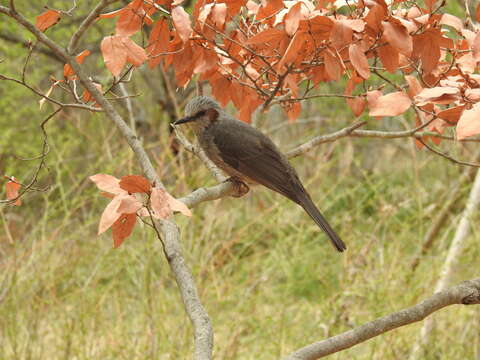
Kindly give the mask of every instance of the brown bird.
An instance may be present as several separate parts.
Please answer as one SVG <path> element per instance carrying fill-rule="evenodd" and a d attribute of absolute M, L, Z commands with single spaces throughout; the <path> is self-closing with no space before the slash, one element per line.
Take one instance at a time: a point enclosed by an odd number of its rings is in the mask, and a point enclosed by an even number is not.
<path fill-rule="evenodd" d="M 174 125 L 189 123 L 198 139 L 200 145 L 212 162 L 231 177 L 231 181 L 239 181 L 245 184 L 261 184 L 281 194 L 301 206 L 324 232 L 328 235 L 336 249 L 341 252 L 347 247 L 321 214 L 302 184 L 295 170 L 271 140 L 257 129 L 228 115 L 215 100 L 204 96 L 194 97 L 186 106 L 185 111 L 186 117 L 175 122 Z"/>

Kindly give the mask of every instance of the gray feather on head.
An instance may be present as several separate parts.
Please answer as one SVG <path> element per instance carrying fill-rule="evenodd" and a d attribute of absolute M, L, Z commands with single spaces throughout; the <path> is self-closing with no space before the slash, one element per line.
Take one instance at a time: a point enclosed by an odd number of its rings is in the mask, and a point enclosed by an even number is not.
<path fill-rule="evenodd" d="M 221 111 L 221 108 L 219 104 L 213 99 L 209 97 L 203 96 L 199 96 L 190 100 L 187 104 L 185 108 L 185 116 L 192 116 L 199 112 L 200 111 L 204 111 L 213 108 L 218 110 Z"/>

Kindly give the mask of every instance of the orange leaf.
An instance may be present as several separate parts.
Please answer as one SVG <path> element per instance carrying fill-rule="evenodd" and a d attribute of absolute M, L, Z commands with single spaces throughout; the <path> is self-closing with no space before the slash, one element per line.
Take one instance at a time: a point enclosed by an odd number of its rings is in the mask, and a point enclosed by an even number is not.
<path fill-rule="evenodd" d="M 127 53 L 125 48 L 120 40 L 121 38 L 118 36 L 108 36 L 103 39 L 101 43 L 101 50 L 104 60 L 105 64 L 107 68 L 114 76 L 119 76 L 127 60 Z"/>
<path fill-rule="evenodd" d="M 180 37 L 184 43 L 188 41 L 192 32 L 191 22 L 190 18 L 188 14 L 182 6 L 177 6 L 172 9 L 171 13 L 174 25 Z"/>
<path fill-rule="evenodd" d="M 116 23 L 116 35 L 125 36 L 130 36 L 134 34 L 141 29 L 144 19 L 148 18 L 143 8 L 143 0 L 134 0 L 126 6 L 121 13 Z"/>
<path fill-rule="evenodd" d="M 416 77 L 409 75 L 405 75 L 405 78 L 407 82 L 408 86 L 408 91 L 407 91 L 410 97 L 413 98 L 420 93 L 423 89 L 422 85 L 420 83 Z"/>
<path fill-rule="evenodd" d="M 375 4 L 372 8 L 370 8 L 368 13 L 366 17 L 364 19 L 368 26 L 377 33 L 380 31 L 381 27 L 381 23 L 384 18 L 386 14 L 386 7 L 384 7 L 379 4 Z"/>
<path fill-rule="evenodd" d="M 383 35 L 390 45 L 391 45 L 401 53 L 407 55 L 407 56 L 411 54 L 413 47 L 412 39 L 407 30 L 403 25 L 398 22 L 391 21 L 382 21 L 382 25 L 384 30 Z"/>
<path fill-rule="evenodd" d="M 462 140 L 466 138 L 471 136 L 480 134 L 480 103 L 475 103 L 472 108 L 468 110 L 464 110 L 457 124 L 456 130 L 457 138 L 458 140 Z"/>
<path fill-rule="evenodd" d="M 249 39 L 246 43 L 247 45 L 265 43 L 278 43 L 284 36 L 285 38 L 285 32 L 282 30 L 274 28 L 270 28 L 268 29 L 263 31 L 259 33 L 258 33 Z"/>
<path fill-rule="evenodd" d="M 422 90 L 419 94 L 415 96 L 415 101 L 418 105 L 422 106 L 428 103 L 447 104 L 453 102 L 459 98 L 460 90 L 456 87 L 436 87 L 432 88 L 426 88 Z"/>
<path fill-rule="evenodd" d="M 85 89 L 82 96 L 85 103 L 87 103 L 93 100 L 93 98 L 89 91 L 88 91 Z M 103 91 L 102 86 L 101 84 L 94 82 L 93 81 L 94 86 L 101 92 Z"/>
<path fill-rule="evenodd" d="M 118 248 L 123 242 L 126 238 L 130 236 L 132 232 L 136 222 L 136 214 L 122 214 L 115 222 L 112 226 L 112 235 L 114 242 L 113 248 Z"/>
<path fill-rule="evenodd" d="M 425 74 L 430 74 L 437 66 L 441 55 L 440 50 L 440 45 L 439 41 L 442 36 L 440 30 L 441 29 L 430 29 L 421 34 L 414 37 L 414 44 L 413 51 L 414 55 L 419 57 L 422 61 L 422 66 Z"/>
<path fill-rule="evenodd" d="M 338 59 L 338 57 L 334 55 L 327 49 L 324 53 L 325 70 L 327 75 L 328 75 L 331 80 L 338 80 L 342 77 L 344 67 L 342 62 Z"/>
<path fill-rule="evenodd" d="M 90 51 L 88 50 L 84 50 L 78 55 L 77 55 L 75 59 L 76 59 L 77 63 L 82 64 L 87 56 L 90 55 Z M 70 64 L 65 64 L 64 67 L 64 78 L 69 78 L 75 74 Z"/>
<path fill-rule="evenodd" d="M 107 192 L 113 194 L 117 194 L 125 192 L 123 191 L 125 190 L 121 189 L 119 184 L 120 180 L 115 177 L 111 175 L 105 174 L 95 174 L 97 175 L 90 176 L 89 179 L 93 182 L 95 183 L 99 190 Z"/>
<path fill-rule="evenodd" d="M 353 30 L 345 23 L 341 21 L 334 21 L 334 24 L 331 30 L 330 35 L 330 40 L 334 48 L 339 49 L 346 45 L 350 44 L 352 42 Z"/>
<path fill-rule="evenodd" d="M 144 49 L 138 45 L 131 39 L 127 37 L 122 37 L 121 40 L 126 50 L 127 54 L 127 62 L 128 62 L 137 67 L 141 65 L 146 61 L 148 57 Z"/>
<path fill-rule="evenodd" d="M 299 116 L 301 112 L 301 106 L 300 102 L 294 102 L 287 108 L 286 112 L 288 116 L 290 124 L 291 123 L 293 123 Z"/>
<path fill-rule="evenodd" d="M 124 193 L 115 196 L 112 200 L 106 207 L 103 212 L 99 223 L 98 232 L 98 236 L 104 232 L 113 225 L 113 224 L 121 215 L 121 213 L 117 211 L 121 203 L 121 197 L 128 196 L 130 195 Z"/>
<path fill-rule="evenodd" d="M 36 17 L 36 26 L 39 30 L 43 32 L 50 27 L 56 24 L 60 19 L 60 12 L 55 10 L 48 10 Z"/>
<path fill-rule="evenodd" d="M 374 102 L 372 107 L 369 103 L 370 110 L 369 115 L 374 117 L 391 116 L 397 116 L 405 112 L 410 106 L 412 102 L 408 95 L 403 92 L 399 91 L 381 96 Z"/>
<path fill-rule="evenodd" d="M 108 69 L 114 76 L 118 76 L 121 72 L 126 62 L 128 62 L 135 66 L 139 66 L 147 60 L 147 55 L 144 49 L 133 42 L 130 38 L 116 35 L 114 36 L 109 36 L 104 38 L 101 43 L 101 49 L 105 63 Z"/>
<path fill-rule="evenodd" d="M 476 18 L 477 22 L 480 22 L 480 2 L 477 6 L 476 11 Z"/>
<path fill-rule="evenodd" d="M 480 61 L 480 32 L 478 33 L 477 33 L 473 40 L 472 45 L 472 54 L 474 58 L 476 61 Z"/>
<path fill-rule="evenodd" d="M 161 17 L 156 23 L 150 34 L 149 40 L 149 44 L 147 48 L 147 51 L 150 57 L 148 64 L 151 69 L 156 66 L 162 61 L 162 57 L 158 55 L 167 52 L 168 48 L 169 40 L 170 33 L 168 27 L 168 23 L 165 18 Z"/>
<path fill-rule="evenodd" d="M 301 60 L 301 56 L 299 56 L 300 51 L 305 43 L 308 37 L 307 33 L 298 31 L 293 37 L 291 41 L 286 50 L 284 55 L 278 64 L 278 70 L 285 64 L 292 63 L 290 62 Z"/>
<path fill-rule="evenodd" d="M 172 215 L 173 211 L 169 203 L 169 199 L 165 190 L 158 188 L 153 188 L 151 194 L 150 201 L 153 212 L 152 216 L 158 219 L 163 219 L 167 218 Z"/>
<path fill-rule="evenodd" d="M 11 178 L 6 184 L 6 196 L 8 200 L 12 200 L 18 197 L 19 195 L 19 190 L 21 186 L 17 181 L 15 177 L 11 177 Z M 22 202 L 20 198 L 19 198 L 14 201 L 13 205 L 18 206 L 20 206 Z"/>
<path fill-rule="evenodd" d="M 99 235 L 104 232 L 109 228 L 119 219 L 122 214 L 134 214 L 142 208 L 142 204 L 132 195 L 125 193 L 120 193 L 113 198 L 111 202 L 107 205 L 102 214 L 99 224 L 98 233 Z"/>
<path fill-rule="evenodd" d="M 450 26 L 454 28 L 458 31 L 460 32 L 463 28 L 463 23 L 461 19 L 453 15 L 449 14 L 443 14 L 440 21 L 440 24 Z"/>
<path fill-rule="evenodd" d="M 360 45 L 356 44 L 349 45 L 349 57 L 352 65 L 361 77 L 365 79 L 368 79 L 370 75 L 370 71 L 368 62 L 367 58 Z"/>
<path fill-rule="evenodd" d="M 301 10 L 302 2 L 298 2 L 290 8 L 284 19 L 285 25 L 285 29 L 286 33 L 290 36 L 294 35 L 298 28 L 301 16 Z"/>
<path fill-rule="evenodd" d="M 450 125 L 453 125 L 457 123 L 465 108 L 465 105 L 461 105 L 459 106 L 455 106 L 439 112 L 437 116 L 442 119 Z"/>
<path fill-rule="evenodd" d="M 352 99 L 350 98 L 346 98 L 346 101 L 349 106 L 356 117 L 360 116 L 363 112 L 366 106 L 366 101 L 364 97 L 362 96 L 358 96 Z"/>
<path fill-rule="evenodd" d="M 192 213 L 190 209 L 182 202 L 178 200 L 172 196 L 167 192 L 166 192 L 168 203 L 172 211 L 176 211 L 182 213 L 183 215 L 191 217 Z"/>
<path fill-rule="evenodd" d="M 213 9 L 212 10 L 212 18 L 215 26 L 220 29 L 223 29 L 225 23 L 227 12 L 227 5 L 224 3 L 215 3 L 215 5 Z"/>
<path fill-rule="evenodd" d="M 135 193 L 149 193 L 151 189 L 151 185 L 149 181 L 142 176 L 136 175 L 126 175 L 121 178 L 119 184 L 120 188 L 132 194 Z"/>

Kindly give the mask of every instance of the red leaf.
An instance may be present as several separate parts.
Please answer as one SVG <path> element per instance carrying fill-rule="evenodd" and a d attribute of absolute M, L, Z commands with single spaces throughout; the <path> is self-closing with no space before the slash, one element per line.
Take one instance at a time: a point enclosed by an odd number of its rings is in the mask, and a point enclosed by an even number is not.
<path fill-rule="evenodd" d="M 122 189 L 132 194 L 135 193 L 149 193 L 152 187 L 150 183 L 147 179 L 142 176 L 136 175 L 129 175 L 123 176 L 120 180 L 119 185 Z"/>
<path fill-rule="evenodd" d="M 369 115 L 374 117 L 391 116 L 397 116 L 405 112 L 410 106 L 412 102 L 408 95 L 403 92 L 399 91 L 381 96 L 372 104 L 374 106 L 369 106 L 370 110 Z"/>
<path fill-rule="evenodd" d="M 286 33 L 290 36 L 294 35 L 298 28 L 301 16 L 301 10 L 302 2 L 298 2 L 290 8 L 284 19 L 285 25 L 285 29 Z"/>
<path fill-rule="evenodd" d="M 136 214 L 122 214 L 115 222 L 112 227 L 112 235 L 114 242 L 113 248 L 118 248 L 123 242 L 126 238 L 130 236 L 132 232 L 136 222 Z"/>
<path fill-rule="evenodd" d="M 174 25 L 180 37 L 184 43 L 188 41 L 192 32 L 191 21 L 189 15 L 185 11 L 183 7 L 177 6 L 172 9 L 171 13 Z"/>
<path fill-rule="evenodd" d="M 360 45 L 356 44 L 349 45 L 349 57 L 352 65 L 361 77 L 365 79 L 368 79 L 370 75 L 370 71 L 368 62 L 367 58 Z"/>
<path fill-rule="evenodd" d="M 8 200 L 12 200 L 18 197 L 19 195 L 19 190 L 21 186 L 17 181 L 15 177 L 11 177 L 11 178 L 6 184 L 6 196 Z M 20 197 L 13 202 L 13 205 L 18 206 L 22 203 Z"/>
<path fill-rule="evenodd" d="M 125 48 L 120 40 L 120 36 L 108 36 L 103 39 L 101 43 L 101 50 L 104 60 L 105 64 L 107 68 L 114 76 L 119 76 L 127 60 L 127 54 Z"/>
<path fill-rule="evenodd" d="M 48 10 L 36 17 L 36 26 L 39 30 L 43 32 L 50 27 L 56 24 L 60 19 L 60 12 L 59 12 L 55 10 Z"/>
<path fill-rule="evenodd" d="M 471 136 L 480 134 L 480 103 L 475 103 L 472 108 L 468 110 L 464 110 L 457 124 L 456 130 L 457 138 L 458 140 L 462 140 L 466 138 Z"/>
<path fill-rule="evenodd" d="M 119 184 L 120 180 L 113 176 L 105 174 L 95 174 L 97 175 L 90 176 L 89 179 L 93 182 L 95 183 L 99 190 L 100 190 L 113 194 L 117 195 L 115 194 L 123 193 L 124 191 L 125 190 L 121 189 Z"/>

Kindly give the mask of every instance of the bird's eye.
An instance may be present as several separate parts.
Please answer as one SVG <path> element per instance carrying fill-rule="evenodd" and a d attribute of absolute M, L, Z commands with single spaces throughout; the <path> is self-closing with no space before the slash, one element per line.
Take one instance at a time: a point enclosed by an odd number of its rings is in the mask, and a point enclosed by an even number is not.
<path fill-rule="evenodd" d="M 206 113 L 206 111 L 199 111 L 196 115 L 195 117 L 200 117 L 205 115 Z"/>

